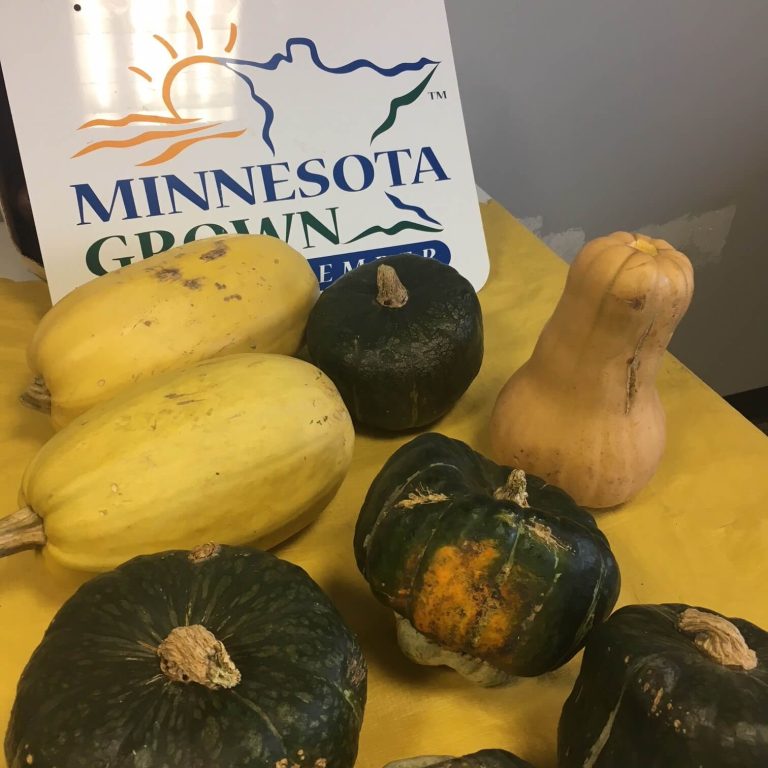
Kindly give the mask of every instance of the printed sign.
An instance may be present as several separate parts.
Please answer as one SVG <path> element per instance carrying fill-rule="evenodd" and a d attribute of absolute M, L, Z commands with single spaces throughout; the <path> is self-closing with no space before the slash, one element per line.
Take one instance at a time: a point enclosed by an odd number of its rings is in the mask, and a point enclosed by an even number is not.
<path fill-rule="evenodd" d="M 357 265 L 392 253 L 415 252 L 453 265 L 479 289 L 487 277 L 488 263 L 442 0 L 324 0 L 87 0 L 76 3 L 43 0 L 0 0 L 0 55 L 48 281 L 54 302 L 87 280 L 191 240 L 223 233 L 262 233 L 281 238 L 306 255 L 323 288 Z"/>

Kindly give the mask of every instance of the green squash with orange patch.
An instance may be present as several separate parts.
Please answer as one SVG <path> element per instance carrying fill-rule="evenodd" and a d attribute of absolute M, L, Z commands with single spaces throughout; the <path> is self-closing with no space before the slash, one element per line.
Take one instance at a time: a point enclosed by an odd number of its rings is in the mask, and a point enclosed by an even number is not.
<path fill-rule="evenodd" d="M 393 454 L 371 484 L 357 522 L 354 544 L 357 563 L 376 597 L 396 613 L 399 646 L 407 656 L 418 663 L 449 666 L 481 685 L 499 685 L 516 676 L 536 676 L 561 666 L 582 647 L 591 628 L 608 617 L 618 597 L 620 582 L 619 569 L 605 536 L 598 529 L 592 516 L 561 490 L 519 470 L 497 465 L 462 443 L 434 432 L 416 437 Z"/>

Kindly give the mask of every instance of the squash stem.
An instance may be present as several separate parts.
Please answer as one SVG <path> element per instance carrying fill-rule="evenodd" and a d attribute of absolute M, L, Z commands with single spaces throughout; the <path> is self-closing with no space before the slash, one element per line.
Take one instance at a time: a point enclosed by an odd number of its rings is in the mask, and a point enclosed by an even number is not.
<path fill-rule="evenodd" d="M 4 518 L 0 518 L 0 557 L 2 557 L 30 549 L 41 548 L 47 543 L 43 525 L 43 520 L 30 507 L 26 506 L 16 512 Z"/>
<path fill-rule="evenodd" d="M 51 413 L 51 395 L 42 376 L 36 376 L 25 392 L 20 396 L 20 400 L 24 405 L 44 413 Z"/>
<path fill-rule="evenodd" d="M 529 507 L 527 489 L 527 479 L 524 471 L 520 469 L 513 469 L 510 473 L 504 486 L 498 487 L 494 493 L 494 499 L 511 501 L 521 507 Z"/>
<path fill-rule="evenodd" d="M 213 690 L 221 688 L 233 688 L 241 681 L 241 674 L 231 659 L 223 644 L 205 627 L 201 625 L 178 626 L 170 632 L 157 649 L 162 672 L 172 681 L 187 683 L 194 682 Z"/>
<path fill-rule="evenodd" d="M 216 557 L 221 553 L 221 546 L 213 542 L 209 542 L 198 546 L 191 550 L 188 556 L 188 560 L 194 563 L 201 563 Z"/>
<path fill-rule="evenodd" d="M 757 663 L 756 653 L 750 648 L 738 628 L 724 617 L 689 607 L 678 617 L 678 629 L 685 634 L 693 635 L 693 642 L 702 653 L 720 665 L 748 670 L 756 669 Z"/>
<path fill-rule="evenodd" d="M 378 290 L 377 301 L 381 306 L 392 308 L 401 308 L 408 302 L 408 291 L 400 280 L 394 268 L 388 265 L 379 265 L 377 272 L 377 286 Z"/>
<path fill-rule="evenodd" d="M 658 255 L 658 250 L 654 243 L 648 238 L 637 236 L 634 242 L 630 243 L 630 246 L 648 255 L 655 257 Z"/>

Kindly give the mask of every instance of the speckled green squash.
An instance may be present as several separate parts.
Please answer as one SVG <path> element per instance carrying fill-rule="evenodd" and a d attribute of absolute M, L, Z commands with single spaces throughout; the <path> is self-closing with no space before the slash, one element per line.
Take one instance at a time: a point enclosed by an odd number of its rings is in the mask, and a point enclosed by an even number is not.
<path fill-rule="evenodd" d="M 377 598 L 398 613 L 398 638 L 402 649 L 414 660 L 426 664 L 448 664 L 483 686 L 504 683 L 508 676 L 535 676 L 561 666 L 579 650 L 592 626 L 604 620 L 613 608 L 619 592 L 619 570 L 608 543 L 590 514 L 576 505 L 568 495 L 538 478 L 492 463 L 465 444 L 434 432 L 420 435 L 395 452 L 372 482 L 358 519 L 354 542 L 357 563 Z M 520 497 L 510 484 L 516 474 L 526 485 L 527 499 Z M 417 632 L 428 644 L 413 652 Z"/>
<path fill-rule="evenodd" d="M 460 757 L 432 756 L 426 756 L 403 759 L 389 763 L 383 768 L 532 768 L 531 764 L 504 750 L 498 749 L 486 749 Z"/>
<path fill-rule="evenodd" d="M 192 552 L 176 551 L 139 557 L 86 583 L 59 611 L 25 669 L 20 681 L 4 746 L 9 768 L 266 768 L 296 764 L 306 768 L 352 768 L 355 760 L 366 694 L 366 666 L 357 641 L 323 592 L 302 569 L 262 551 L 243 548 L 210 547 Z M 212 689 L 200 683 L 172 681 L 161 668 L 157 649 L 176 627 L 203 626 L 223 644 L 241 679 L 232 686 Z"/>
<path fill-rule="evenodd" d="M 768 764 L 768 632 L 740 618 L 727 619 L 709 609 L 693 609 L 683 604 L 623 606 L 589 638 L 576 684 L 563 709 L 558 730 L 559 768 L 765 768 Z M 692 615 L 697 619 L 688 627 L 683 620 Z M 703 618 L 713 622 L 712 628 L 705 628 Z M 730 637 L 721 636 L 725 629 Z"/>
<path fill-rule="evenodd" d="M 323 293 L 310 314 L 307 327 L 307 348 L 310 360 L 333 380 L 357 425 L 392 431 L 409 430 L 430 424 L 445 414 L 465 392 L 478 373 L 483 359 L 483 322 L 479 300 L 470 282 L 451 266 L 415 254 L 399 254 L 361 266 L 346 274 Z"/>

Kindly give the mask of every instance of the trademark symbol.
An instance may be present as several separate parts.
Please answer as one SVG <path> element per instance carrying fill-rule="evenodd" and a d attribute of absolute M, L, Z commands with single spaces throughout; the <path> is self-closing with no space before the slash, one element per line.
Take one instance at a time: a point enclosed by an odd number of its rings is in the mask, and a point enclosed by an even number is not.
<path fill-rule="evenodd" d="M 447 92 L 444 90 L 440 91 L 429 91 L 429 96 L 431 100 L 443 100 L 447 99 Z"/>

